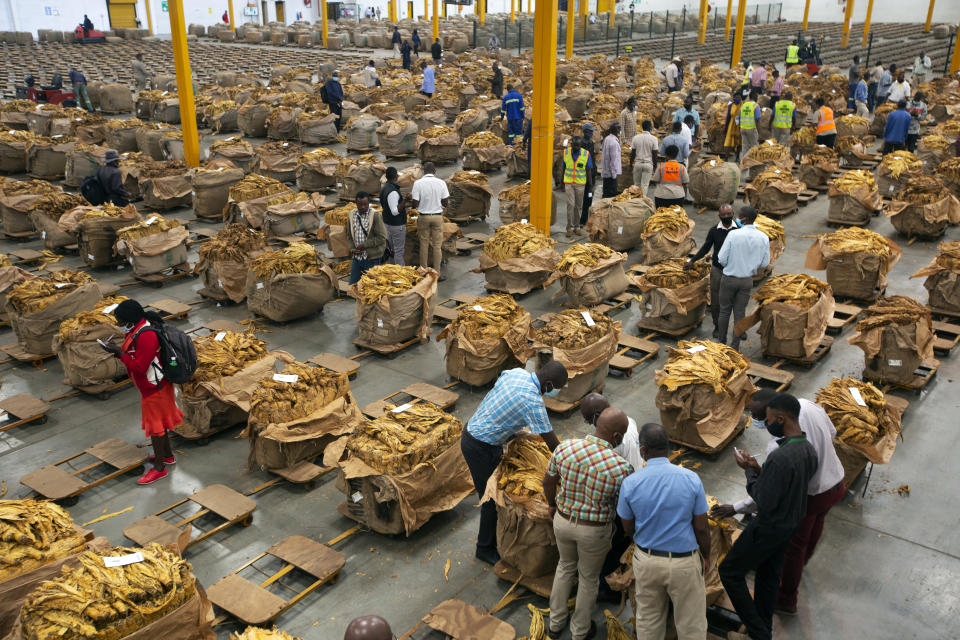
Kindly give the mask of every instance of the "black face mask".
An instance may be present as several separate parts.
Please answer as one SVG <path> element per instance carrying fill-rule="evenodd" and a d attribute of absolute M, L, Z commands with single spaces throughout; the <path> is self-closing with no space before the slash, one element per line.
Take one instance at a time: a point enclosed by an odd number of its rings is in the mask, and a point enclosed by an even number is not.
<path fill-rule="evenodd" d="M 777 438 L 782 438 L 784 435 L 784 424 L 782 420 L 772 422 L 766 421 L 765 424 L 768 432 L 773 436 Z"/>
<path fill-rule="evenodd" d="M 722 225 L 726 228 L 729 228 L 733 223 L 733 218 L 721 218 L 720 221 Z"/>

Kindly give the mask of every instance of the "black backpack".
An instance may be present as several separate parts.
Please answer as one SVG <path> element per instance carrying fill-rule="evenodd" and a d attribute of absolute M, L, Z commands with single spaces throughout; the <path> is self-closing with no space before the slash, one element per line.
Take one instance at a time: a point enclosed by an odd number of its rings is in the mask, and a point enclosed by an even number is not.
<path fill-rule="evenodd" d="M 135 335 L 132 341 L 132 345 L 135 350 L 137 337 L 145 330 L 151 330 L 155 332 L 158 338 L 160 349 L 159 357 L 163 378 L 174 384 L 184 384 L 191 379 L 197 368 L 197 354 L 192 340 L 182 331 L 174 327 L 163 324 L 153 324 L 140 329 Z"/>
<path fill-rule="evenodd" d="M 320 97 L 322 102 L 324 103 L 328 103 L 328 93 L 325 85 L 320 86 Z"/>
<path fill-rule="evenodd" d="M 103 185 L 96 174 L 84 178 L 80 187 L 80 193 L 91 205 L 98 206 L 104 204 L 107 199 L 107 195 Z"/>

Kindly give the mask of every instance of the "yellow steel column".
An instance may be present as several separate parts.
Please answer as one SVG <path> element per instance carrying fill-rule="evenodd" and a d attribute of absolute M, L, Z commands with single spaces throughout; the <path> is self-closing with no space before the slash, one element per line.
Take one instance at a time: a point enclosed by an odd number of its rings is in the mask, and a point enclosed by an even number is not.
<path fill-rule="evenodd" d="M 485 20 L 487 5 L 485 0 L 477 0 L 479 12 L 479 25 L 485 25 Z"/>
<path fill-rule="evenodd" d="M 168 0 L 169 17 L 170 23 L 179 102 L 181 117 L 182 138 L 185 146 L 185 159 L 188 166 L 199 167 L 199 149 L 193 89 L 186 35 L 186 28 L 183 11 L 182 0 Z"/>
<path fill-rule="evenodd" d="M 439 11 L 438 0 L 433 0 L 432 27 L 433 39 L 436 40 L 439 38 Z"/>
<path fill-rule="evenodd" d="M 868 40 L 871 21 L 872 11 L 874 0 L 868 0 L 867 10 L 865 19 L 863 36 L 862 41 L 862 47 L 868 47 Z"/>
<path fill-rule="evenodd" d="M 852 20 L 852 16 L 854 5 L 854 0 L 846 0 L 846 9 L 844 19 L 844 24 L 842 33 L 841 48 L 847 48 L 849 44 L 850 25 Z"/>
<path fill-rule="evenodd" d="M 808 21 L 810 6 L 810 0 L 805 0 L 805 5 L 802 24 L 802 31 L 806 32 L 808 27 Z"/>
<path fill-rule="evenodd" d="M 448 2 L 443 2 L 442 6 L 442 10 L 443 18 L 447 19 L 447 14 L 448 10 L 447 7 Z"/>
<path fill-rule="evenodd" d="M 573 55 L 575 16 L 575 0 L 568 0 L 566 32 L 565 51 L 565 58 L 570 59 Z M 534 30 L 536 35 L 538 31 L 535 24 Z M 538 12 L 535 16 L 539 15 L 539 5 Z M 546 1 L 553 2 L 551 0 Z"/>
<path fill-rule="evenodd" d="M 553 189 L 552 169 L 553 157 L 555 91 L 557 48 L 558 6 L 555 1 L 537 3 L 534 21 L 534 60 L 532 120 L 532 136 L 530 152 L 531 166 L 530 223 L 549 236 L 550 230 Z M 568 0 L 568 16 L 572 16 L 573 0 Z M 572 35 L 572 31 L 568 26 L 568 33 Z"/>
<path fill-rule="evenodd" d="M 320 0 L 320 4 L 322 33 L 322 46 L 326 49 L 328 41 L 328 25 L 327 4 L 327 0 Z"/>
<path fill-rule="evenodd" d="M 738 0 L 738 7 L 737 20 L 734 41 L 732 57 L 730 64 L 731 68 L 737 65 L 741 61 L 741 56 L 743 37 L 743 33 L 745 22 L 745 17 L 747 0 Z"/>
<path fill-rule="evenodd" d="M 229 27 L 231 31 L 235 31 L 235 26 L 234 11 L 233 0 L 228 0 L 228 9 Z M 147 7 L 148 17 L 149 19 L 149 0 L 144 0 L 147 2 Z"/>
<path fill-rule="evenodd" d="M 708 16 L 709 16 L 708 9 L 708 0 L 700 0 L 699 26 L 698 31 L 698 44 L 702 45 L 705 44 L 705 40 Z"/>
<path fill-rule="evenodd" d="M 579 15 L 584 16 L 588 15 L 589 5 L 589 0 L 579 0 L 580 4 L 579 11 Z M 569 0 L 574 1 L 576 0 Z"/>
<path fill-rule="evenodd" d="M 930 32 L 932 19 L 934 8 L 935 0 L 930 0 L 928 10 L 924 32 Z"/>
<path fill-rule="evenodd" d="M 609 25 L 611 32 L 615 24 L 615 4 L 611 1 L 609 5 Z M 703 0 L 701 1 L 707 1 Z"/>
<path fill-rule="evenodd" d="M 429 0 L 424 0 L 424 9 L 423 20 L 427 20 L 429 15 L 428 10 L 428 6 Z"/>
<path fill-rule="evenodd" d="M 949 73 L 952 74 L 957 73 L 960 69 L 960 43 L 955 40 L 949 68 Z M 960 33 L 960 25 L 958 25 L 958 33 Z"/>
<path fill-rule="evenodd" d="M 532 8 L 533 0 L 527 0 L 527 8 L 526 10 L 527 14 L 531 14 Z"/>
<path fill-rule="evenodd" d="M 148 30 L 150 35 L 153 36 L 152 18 L 150 4 L 150 0 L 145 0 L 145 8 L 147 16 Z M 230 9 L 231 13 L 230 14 L 231 29 L 233 28 L 233 24 L 232 3 Z"/>
<path fill-rule="evenodd" d="M 511 23 L 515 23 L 515 8 L 516 0 L 510 0 L 510 21 Z"/>
<path fill-rule="evenodd" d="M 725 35 L 724 40 L 729 42 L 731 22 L 733 9 L 733 0 L 727 0 L 727 10 L 725 18 Z"/>

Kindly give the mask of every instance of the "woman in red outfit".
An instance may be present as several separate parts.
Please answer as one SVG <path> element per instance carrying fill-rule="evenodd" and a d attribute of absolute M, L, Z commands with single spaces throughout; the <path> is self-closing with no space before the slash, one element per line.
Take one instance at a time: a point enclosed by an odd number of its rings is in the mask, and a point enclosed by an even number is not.
<path fill-rule="evenodd" d="M 125 300 L 118 305 L 114 312 L 118 325 L 126 331 L 122 346 L 104 342 L 103 348 L 119 358 L 125 366 L 131 379 L 141 395 L 142 428 L 151 441 L 154 454 L 150 456 L 153 467 L 137 480 L 140 485 L 149 484 L 167 476 L 166 465 L 174 464 L 175 460 L 167 433 L 182 422 L 183 415 L 176 405 L 173 384 L 164 379 L 160 363 L 160 345 L 156 331 L 150 329 L 151 325 L 163 324 L 159 314 L 145 311 L 136 300 Z"/>

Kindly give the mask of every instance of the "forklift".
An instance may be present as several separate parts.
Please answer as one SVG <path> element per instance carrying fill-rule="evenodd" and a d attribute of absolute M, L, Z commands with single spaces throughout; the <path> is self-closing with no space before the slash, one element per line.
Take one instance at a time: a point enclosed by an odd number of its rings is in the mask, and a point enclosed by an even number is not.
<path fill-rule="evenodd" d="M 49 85 L 36 86 L 36 81 L 33 75 L 28 75 L 25 79 L 25 86 L 16 86 L 16 98 L 30 100 L 37 103 L 46 103 L 68 107 L 73 107 L 77 106 L 75 94 L 71 91 L 65 91 L 63 88 L 62 75 L 54 72 Z"/>

